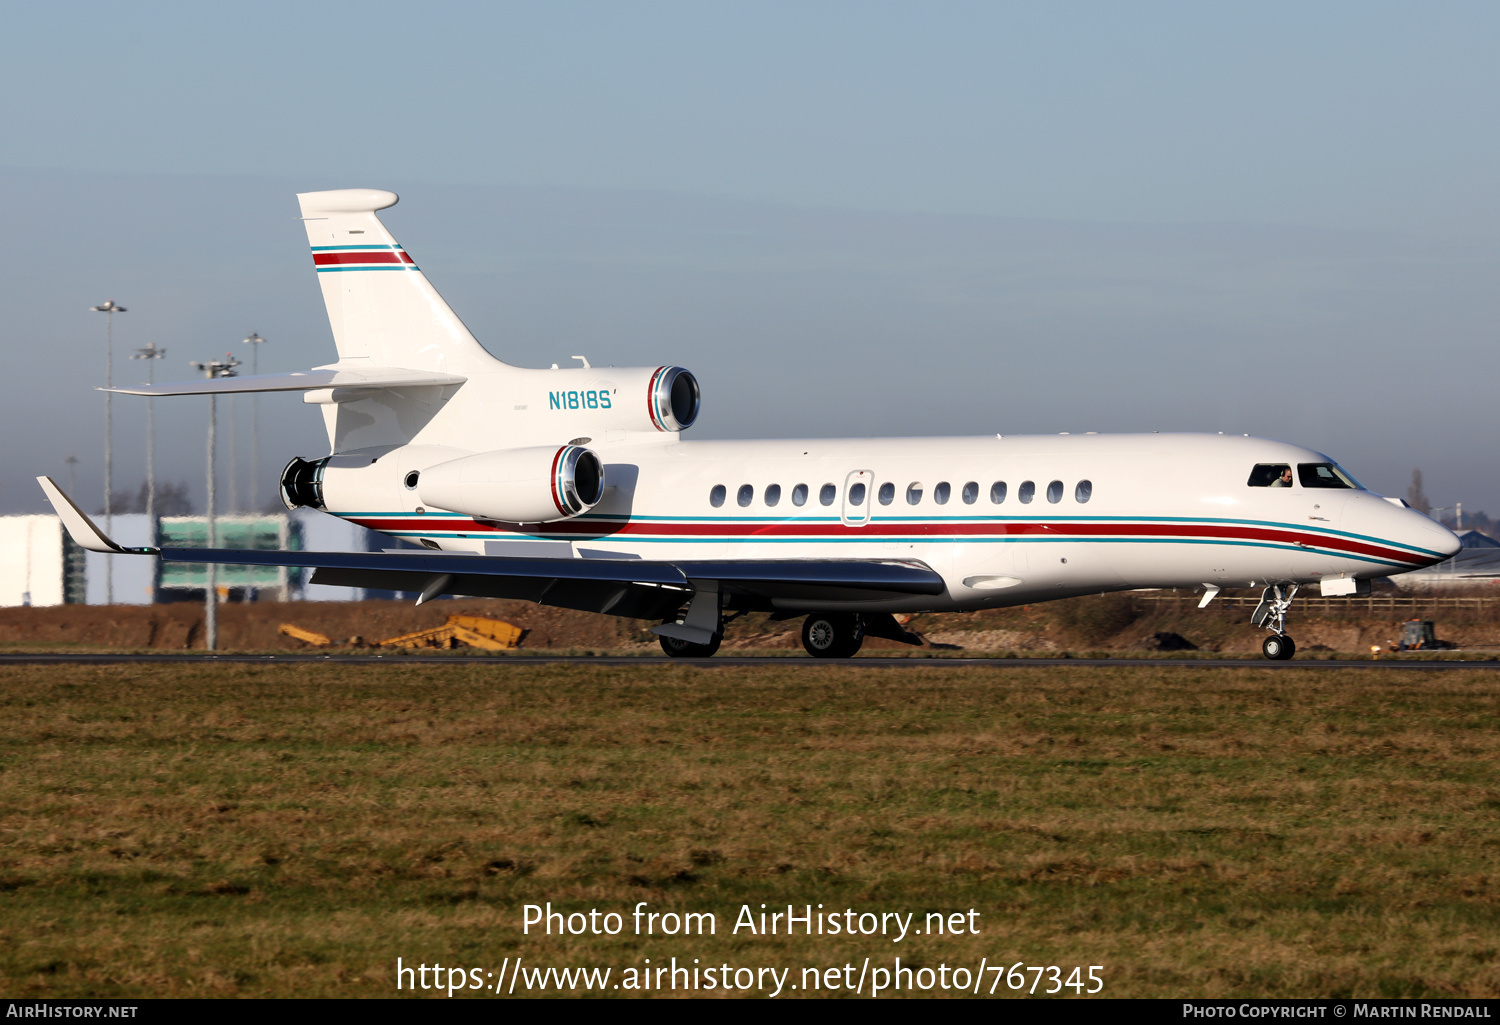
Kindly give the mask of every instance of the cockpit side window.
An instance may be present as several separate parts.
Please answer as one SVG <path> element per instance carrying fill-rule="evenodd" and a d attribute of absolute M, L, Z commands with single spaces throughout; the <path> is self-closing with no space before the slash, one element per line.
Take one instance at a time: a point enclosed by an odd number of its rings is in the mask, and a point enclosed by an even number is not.
<path fill-rule="evenodd" d="M 1332 463 L 1298 463 L 1298 476 L 1301 487 L 1312 488 L 1357 489 L 1361 486 L 1340 467 Z"/>
<path fill-rule="evenodd" d="M 1255 464 L 1248 481 L 1248 486 L 1255 487 L 1292 487 L 1292 473 L 1290 464 L 1278 463 Z"/>

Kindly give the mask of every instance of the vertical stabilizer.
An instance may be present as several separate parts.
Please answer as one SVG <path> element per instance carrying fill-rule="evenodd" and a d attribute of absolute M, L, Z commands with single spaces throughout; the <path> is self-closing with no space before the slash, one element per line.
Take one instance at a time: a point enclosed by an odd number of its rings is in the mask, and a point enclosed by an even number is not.
<path fill-rule="evenodd" d="M 299 194 L 298 199 L 331 324 L 340 363 L 464 374 L 504 366 L 484 350 L 376 216 L 376 212 L 394 205 L 399 198 L 392 192 L 370 189 L 349 189 Z"/>

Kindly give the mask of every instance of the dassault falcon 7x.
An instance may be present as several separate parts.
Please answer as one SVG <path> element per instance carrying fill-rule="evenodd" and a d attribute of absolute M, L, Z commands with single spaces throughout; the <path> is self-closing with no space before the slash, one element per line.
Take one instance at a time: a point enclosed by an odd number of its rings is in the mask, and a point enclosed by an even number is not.
<path fill-rule="evenodd" d="M 682 367 L 613 367 L 517 368 L 495 358 L 479 344 L 376 215 L 398 201 L 390 191 L 352 189 L 301 194 L 300 206 L 339 359 L 309 371 L 114 390 L 151 396 L 297 391 L 322 410 L 331 454 L 288 463 L 280 485 L 286 506 L 317 509 L 426 548 L 354 553 L 120 547 L 107 537 L 46 477 L 38 479 L 75 540 L 89 550 L 181 561 L 312 567 L 316 583 L 420 592 L 419 603 L 446 593 L 507 598 L 660 622 L 653 630 L 671 656 L 712 656 L 728 620 L 752 610 L 803 617 L 802 642 L 814 657 L 848 657 L 871 635 L 917 643 L 892 614 L 993 608 L 1108 591 L 1147 588 L 1201 588 L 1204 606 L 1223 588 L 1264 588 L 1251 622 L 1268 630 L 1262 652 L 1274 660 L 1293 656 L 1285 618 L 1298 588 L 1317 583 L 1323 595 L 1368 594 L 1370 579 L 1438 563 L 1460 549 L 1455 535 L 1399 500 L 1372 494 L 1329 457 L 1303 447 L 1245 436 L 1145 434 L 843 440 L 683 441 L 701 406 L 697 379 Z"/>

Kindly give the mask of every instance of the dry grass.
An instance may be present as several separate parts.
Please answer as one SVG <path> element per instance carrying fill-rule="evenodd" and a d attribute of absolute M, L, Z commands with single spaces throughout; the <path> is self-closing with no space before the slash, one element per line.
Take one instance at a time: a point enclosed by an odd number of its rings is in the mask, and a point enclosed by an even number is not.
<path fill-rule="evenodd" d="M 394 959 L 491 969 L 519 953 L 532 964 L 639 966 L 643 957 L 802 968 L 901 956 L 906 964 L 1105 964 L 1106 995 L 1493 996 L 1500 992 L 1500 738 L 1500 679 L 1495 674 L 1118 668 L 881 670 L 852 666 L 537 668 L 458 664 L 447 666 L 0 667 L 0 971 L 8 997 L 187 995 L 394 996 Z M 979 909 L 981 936 L 872 939 L 727 936 L 740 904 L 904 911 Z M 522 936 L 523 903 L 626 912 L 642 899 L 655 910 L 717 911 L 721 934 L 701 939 Z"/>

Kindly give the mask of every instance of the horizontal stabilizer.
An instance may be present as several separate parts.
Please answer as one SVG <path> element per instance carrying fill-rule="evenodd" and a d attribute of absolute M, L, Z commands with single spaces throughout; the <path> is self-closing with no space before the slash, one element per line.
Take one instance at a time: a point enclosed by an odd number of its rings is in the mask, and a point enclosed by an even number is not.
<path fill-rule="evenodd" d="M 458 385 L 466 381 L 466 377 L 453 374 L 395 368 L 374 367 L 354 369 L 330 367 L 298 372 L 178 382 L 150 386 L 118 387 L 103 390 L 127 394 L 152 397 L 189 395 L 308 391 L 329 388 L 387 389 L 391 388 Z"/>

